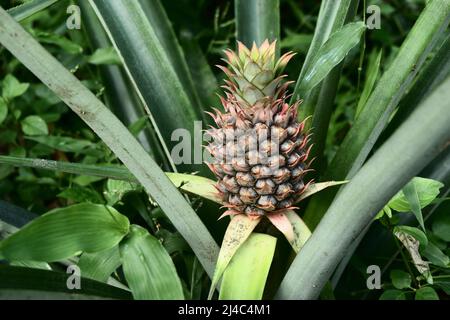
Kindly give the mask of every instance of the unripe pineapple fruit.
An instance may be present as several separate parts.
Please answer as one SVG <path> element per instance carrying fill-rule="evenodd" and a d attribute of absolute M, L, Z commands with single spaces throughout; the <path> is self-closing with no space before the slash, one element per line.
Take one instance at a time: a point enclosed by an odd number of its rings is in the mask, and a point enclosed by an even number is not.
<path fill-rule="evenodd" d="M 212 142 L 207 147 L 214 160 L 207 164 L 218 178 L 217 189 L 228 210 L 223 215 L 239 214 L 243 213 L 253 218 L 282 212 L 293 207 L 295 200 L 305 189 L 307 184 L 304 180 L 304 175 L 308 171 L 309 137 L 304 131 L 304 122 L 297 121 L 297 110 L 300 100 L 290 106 L 286 101 L 289 97 L 286 92 L 289 84 L 280 73 L 294 54 L 289 51 L 276 62 L 275 55 L 275 42 L 270 43 L 266 40 L 259 48 L 254 44 L 251 50 L 238 42 L 238 53 L 227 49 L 225 61 L 229 67 L 219 66 L 229 78 L 225 82 L 225 96 L 221 100 L 225 112 L 216 111 L 212 116 L 217 126 L 208 130 L 208 134 L 212 137 Z"/>

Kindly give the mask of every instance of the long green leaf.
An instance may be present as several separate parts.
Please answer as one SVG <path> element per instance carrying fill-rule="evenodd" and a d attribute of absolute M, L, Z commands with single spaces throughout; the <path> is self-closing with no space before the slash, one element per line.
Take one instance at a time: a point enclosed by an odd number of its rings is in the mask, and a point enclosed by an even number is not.
<path fill-rule="evenodd" d="M 348 23 L 338 31 L 332 34 L 328 40 L 321 46 L 311 63 L 310 67 L 306 70 L 304 76 L 298 86 L 297 92 L 300 96 L 304 96 L 316 86 L 330 73 L 333 68 L 343 60 L 351 49 L 359 43 L 361 36 L 365 29 L 365 26 L 363 22 Z"/>
<path fill-rule="evenodd" d="M 277 240 L 276 238 L 265 234 L 253 233 L 249 237 L 237 251 L 230 262 L 223 275 L 219 297 L 220 300 L 258 300 L 262 299 L 265 286 L 274 254 Z"/>
<path fill-rule="evenodd" d="M 277 297 L 281 299 L 312 299 L 317 297 L 354 238 L 370 223 L 376 214 L 396 192 L 415 175 L 443 149 L 450 138 L 450 115 L 448 108 L 450 78 L 447 78 L 421 105 L 395 133 L 376 153 L 341 192 L 330 207 L 320 224 L 295 259 L 281 284 Z M 411 145 L 410 141 L 416 142 Z"/>
<path fill-rule="evenodd" d="M 280 17 L 279 0 L 235 0 L 235 11 L 237 34 L 237 39 L 244 43 L 247 47 L 251 47 L 254 41 L 259 47 L 266 38 L 270 41 L 276 40 L 280 41 Z"/>
<path fill-rule="evenodd" d="M 78 174 L 82 175 L 95 176 L 132 182 L 139 182 L 124 166 L 102 165 L 91 165 L 50 160 L 25 158 L 6 156 L 0 156 L 0 163 L 21 167 L 27 167 Z M 210 179 L 196 175 L 167 172 L 166 175 L 175 186 L 185 192 L 191 193 L 205 198 L 217 203 L 222 204 L 220 197 L 214 186 L 216 182 Z M 342 182 L 328 182 L 316 185 L 312 185 L 303 195 L 301 199 L 328 186 L 339 184 Z"/>
<path fill-rule="evenodd" d="M 80 279 L 81 288 L 70 290 L 67 286 L 67 281 L 70 274 L 44 270 L 31 269 L 22 267 L 0 266 L 0 299 L 22 299 L 41 300 L 45 299 L 60 300 L 72 300 L 77 299 L 86 300 L 109 299 L 131 299 L 130 292 L 89 279 L 83 278 Z"/>
<path fill-rule="evenodd" d="M 442 45 L 423 69 L 418 75 L 413 85 L 401 102 L 394 116 L 385 130 L 379 140 L 383 141 L 387 139 L 399 126 L 413 111 L 424 97 L 427 95 L 450 74 L 450 34 L 449 34 Z"/>
<path fill-rule="evenodd" d="M 260 221 L 260 219 L 251 219 L 247 216 L 243 214 L 240 214 L 233 217 L 228 226 L 224 237 L 217 261 L 216 267 L 212 281 L 210 291 L 208 295 L 208 299 L 211 299 L 220 280 L 229 263 L 239 248 L 248 238 Z"/>
<path fill-rule="evenodd" d="M 18 21 L 21 21 L 35 14 L 36 13 L 49 7 L 55 3 L 60 0 L 31 0 L 12 8 L 8 10 L 8 13 Z"/>
<path fill-rule="evenodd" d="M 379 74 L 380 65 L 382 54 L 382 50 L 379 50 L 378 55 L 374 50 L 370 55 L 368 61 L 367 73 L 364 87 L 357 105 L 356 110 L 355 118 L 357 118 L 361 111 L 363 107 L 366 103 L 372 91 Z"/>
<path fill-rule="evenodd" d="M 20 167 L 27 167 L 85 175 L 95 176 L 133 182 L 139 182 L 127 169 L 121 166 L 103 165 L 90 165 L 51 160 L 24 158 L 8 156 L 0 156 L 0 163 Z M 205 198 L 222 205 L 222 201 L 215 187 L 216 182 L 210 179 L 198 175 L 167 172 L 166 175 L 175 186 L 185 192 L 191 193 Z M 327 188 L 347 183 L 349 181 L 326 181 L 328 182 L 315 183 L 311 184 L 307 189 L 296 201 L 300 201 L 308 197 Z"/>
<path fill-rule="evenodd" d="M 128 233 L 129 225 L 128 219 L 113 208 L 94 204 L 79 204 L 68 207 L 53 210 L 37 218 L 9 237 L 0 242 L 0 254 L 8 260 L 13 261 L 17 260 L 21 261 L 42 261 L 49 262 L 61 260 L 71 257 L 82 251 L 89 252 L 101 251 L 115 246 Z"/>
<path fill-rule="evenodd" d="M 135 299 L 144 300 L 177 300 L 184 299 L 181 283 L 171 258 L 158 239 L 149 234 L 146 230 L 138 226 L 134 225 L 130 229 L 130 234 L 120 246 L 120 254 L 122 258 L 123 268 L 125 276 Z"/>
<path fill-rule="evenodd" d="M 198 113 L 204 110 L 200 102 L 197 91 L 193 83 L 193 80 L 190 73 L 183 50 L 179 43 L 174 31 L 160 0 L 154 0 L 150 1 L 146 0 L 138 0 L 141 6 L 153 28 L 159 41 L 168 57 L 173 68 L 176 72 L 183 86 L 186 93 L 189 97 L 191 102 L 196 108 L 200 108 L 196 113 L 201 117 L 203 117 L 203 113 Z M 198 93 L 203 94 L 203 91 Z"/>
<path fill-rule="evenodd" d="M 299 119 L 304 119 L 312 115 L 312 121 L 306 122 L 306 129 L 310 128 L 314 128 L 314 132 L 311 143 L 313 146 L 311 152 L 311 157 L 317 159 L 315 163 L 316 171 L 311 173 L 313 178 L 325 166 L 326 162 L 323 156 L 328 129 L 343 65 L 343 61 L 331 70 L 326 78 L 310 92 L 307 92 L 305 96 L 301 96 L 300 85 L 307 70 L 312 68 L 312 64 L 317 57 L 318 52 L 322 46 L 329 38 L 333 34 L 339 31 L 345 23 L 353 21 L 357 8 L 359 0 L 353 0 L 331 1 L 326 0 L 322 1 L 317 23 L 312 42 L 301 70 L 294 92 L 291 103 L 299 99 L 304 99 L 299 111 Z"/>
<path fill-rule="evenodd" d="M 102 282 L 106 282 L 110 276 L 121 264 L 121 260 L 118 246 L 114 246 L 105 250 L 93 253 L 84 252 L 81 256 L 78 262 L 78 266 L 80 269 L 81 273 L 84 277 L 88 278 Z"/>
<path fill-rule="evenodd" d="M 332 0 L 322 0 L 317 22 L 312 41 L 305 59 L 303 63 L 301 71 L 295 87 L 291 102 L 294 102 L 306 98 L 300 95 L 299 88 L 301 82 L 307 70 L 311 68 L 313 62 L 316 58 L 318 52 L 322 45 L 327 41 L 331 34 L 340 29 L 343 25 L 347 17 L 349 9 L 352 3 L 351 0 L 334 1 Z M 301 110 L 300 115 L 303 119 L 312 114 L 312 109 L 307 112 Z"/>
<path fill-rule="evenodd" d="M 180 42 L 183 48 L 188 66 L 193 79 L 194 84 L 199 95 L 200 101 L 205 109 L 209 108 L 212 106 L 220 106 L 220 100 L 216 93 L 219 92 L 219 87 L 218 82 L 208 62 L 197 41 L 191 33 L 187 31 L 183 31 L 180 36 Z"/>
<path fill-rule="evenodd" d="M 103 65 L 99 67 L 102 81 L 105 86 L 105 100 L 106 104 L 119 118 L 127 127 L 140 119 L 145 116 L 145 111 L 132 85 L 124 72 L 123 68 L 115 65 Z M 77 3 L 80 7 L 82 15 L 82 19 L 85 33 L 91 45 L 94 49 L 103 48 L 109 48 L 112 46 L 108 37 L 96 15 L 88 1 L 82 0 L 78 0 Z M 165 158 L 164 152 L 159 144 L 162 140 L 158 141 L 156 134 L 148 125 L 136 136 L 138 140 L 147 152 L 159 163 L 163 163 L 166 170 L 170 170 L 170 166 Z"/>
<path fill-rule="evenodd" d="M 20 61 L 53 91 L 87 123 L 111 149 L 139 181 L 167 215 L 175 227 L 190 245 L 207 272 L 212 276 L 214 268 L 214 261 L 218 254 L 218 247 L 211 235 L 193 210 L 157 165 L 116 117 L 86 88 L 19 25 L 0 7 L 0 42 Z"/>
<path fill-rule="evenodd" d="M 39 216 L 35 214 L 16 206 L 4 201 L 0 200 L 0 221 L 2 221 L 17 228 L 21 228 L 29 222 Z"/>
<path fill-rule="evenodd" d="M 446 27 L 450 18 L 450 2 L 442 1 L 430 1 L 418 19 L 402 45 L 399 52 L 389 68 L 382 76 L 359 116 L 345 138 L 324 176 L 325 179 L 342 180 L 352 177 L 362 165 L 366 159 L 376 140 L 387 123 L 394 108 L 408 88 L 440 34 Z M 312 199 L 305 215 L 305 222 L 312 228 L 316 226 L 334 198 L 336 191 L 329 190 Z"/>
<path fill-rule="evenodd" d="M 172 65 L 172 60 L 164 49 L 154 25 L 149 21 L 139 1 L 124 1 L 90 0 L 90 2 L 122 59 L 129 76 L 149 110 L 152 117 L 154 126 L 160 133 L 170 150 L 178 143 L 171 140 L 175 130 L 186 130 L 194 137 L 195 122 L 203 119 L 204 115 L 189 97 L 186 90 Z M 180 164 L 179 168 L 183 170 L 198 171 L 204 167 L 191 164 Z M 191 152 L 195 151 L 194 144 L 189 144 Z"/>

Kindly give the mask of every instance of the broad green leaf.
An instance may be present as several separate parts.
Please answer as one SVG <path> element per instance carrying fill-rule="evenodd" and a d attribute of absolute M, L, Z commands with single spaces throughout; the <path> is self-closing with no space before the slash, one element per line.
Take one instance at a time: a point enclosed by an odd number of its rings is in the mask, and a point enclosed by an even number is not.
<path fill-rule="evenodd" d="M 438 216 L 433 222 L 432 225 L 432 230 L 434 235 L 447 242 L 450 242 L 450 215 L 448 214 Z"/>
<path fill-rule="evenodd" d="M 130 234 L 120 245 L 120 253 L 122 260 L 125 277 L 132 292 L 135 299 L 142 300 L 177 300 L 184 299 L 181 283 L 174 265 L 171 258 L 160 242 L 141 227 L 133 225 L 130 230 Z"/>
<path fill-rule="evenodd" d="M 354 22 L 346 25 L 331 35 L 329 39 L 322 45 L 312 63 L 310 68 L 306 71 L 299 88 L 300 92 L 306 93 L 311 90 L 325 78 L 333 68 L 341 62 L 347 55 L 350 50 L 359 43 L 361 36 L 365 29 L 365 24 L 362 22 Z"/>
<path fill-rule="evenodd" d="M 423 287 L 419 289 L 418 289 L 415 294 L 415 300 L 439 300 L 439 297 L 436 292 L 432 287 Z"/>
<path fill-rule="evenodd" d="M 3 98 L 7 101 L 9 101 L 16 97 L 20 96 L 26 92 L 29 87 L 29 83 L 20 83 L 13 75 L 9 74 L 7 74 L 2 83 L 2 94 Z"/>
<path fill-rule="evenodd" d="M 22 130 L 26 135 L 31 136 L 39 136 L 48 135 L 48 128 L 46 123 L 42 118 L 38 116 L 33 115 L 27 117 L 21 121 Z"/>
<path fill-rule="evenodd" d="M 122 264 L 118 245 L 113 247 L 105 250 L 93 253 L 88 253 L 84 252 L 81 256 L 77 264 L 80 270 L 82 276 L 88 278 L 102 282 L 107 282 L 110 275 Z"/>
<path fill-rule="evenodd" d="M 62 260 L 76 255 L 82 252 L 97 252 L 113 247 L 128 233 L 129 225 L 128 219 L 111 207 L 91 204 L 77 204 L 70 207 L 55 209 L 37 218 L 6 239 L 0 242 L 0 254 L 10 261 L 19 260 L 44 261 L 49 262 Z"/>
<path fill-rule="evenodd" d="M 6 118 L 8 113 L 8 109 L 7 105 L 5 101 L 1 96 L 0 99 L 0 126 Z"/>
<path fill-rule="evenodd" d="M 369 58 L 365 82 L 363 90 L 360 97 L 357 105 L 356 110 L 355 118 L 357 118 L 368 99 L 372 91 L 379 74 L 380 69 L 380 65 L 382 54 L 382 50 L 380 49 L 377 55 L 375 50 L 370 54 Z"/>
<path fill-rule="evenodd" d="M 383 292 L 379 299 L 380 300 L 406 300 L 406 296 L 405 293 L 399 290 L 387 290 Z"/>
<path fill-rule="evenodd" d="M 103 177 L 95 176 L 79 175 L 74 178 L 73 181 L 76 185 L 83 187 L 87 187 L 91 184 L 105 179 Z"/>
<path fill-rule="evenodd" d="M 118 65 L 121 64 L 121 60 L 116 51 L 113 47 L 107 47 L 105 48 L 100 48 L 95 51 L 88 59 L 88 62 L 95 65 L 108 64 L 114 64 Z"/>
<path fill-rule="evenodd" d="M 0 265 L 0 299 L 29 299 L 40 300 L 44 299 L 65 300 L 70 300 L 79 299 L 86 300 L 109 299 L 131 299 L 130 293 L 126 291 L 106 284 L 82 277 L 80 280 L 81 289 L 77 290 L 70 290 L 67 286 L 67 281 L 70 274 L 59 272 L 26 268 L 22 267 L 10 267 Z"/>
<path fill-rule="evenodd" d="M 108 179 L 104 193 L 104 195 L 109 205 L 113 205 L 120 201 L 124 195 L 130 192 L 134 191 L 139 190 L 139 186 L 137 184 L 126 181 L 122 181 L 118 180 Z"/>
<path fill-rule="evenodd" d="M 410 274 L 401 270 L 399 270 L 393 269 L 395 270 L 391 270 L 390 275 L 391 280 L 394 287 L 398 289 L 405 289 L 410 287 L 412 279 Z"/>
<path fill-rule="evenodd" d="M 274 254 L 277 238 L 264 234 L 253 233 L 248 238 L 237 251 L 231 260 L 224 273 L 221 284 L 219 298 L 221 300 L 258 300 L 262 299 L 265 286 Z"/>
<path fill-rule="evenodd" d="M 214 293 L 214 291 L 230 261 L 239 248 L 248 238 L 260 221 L 260 219 L 252 219 L 242 213 L 233 217 L 230 222 L 225 233 L 214 273 L 208 298 L 210 300 Z"/>
<path fill-rule="evenodd" d="M 42 43 L 55 45 L 59 47 L 68 53 L 73 54 L 79 54 L 83 52 L 83 48 L 78 44 L 74 42 L 63 36 L 52 33 L 40 32 L 35 33 L 38 40 Z"/>
<path fill-rule="evenodd" d="M 441 182 L 431 179 L 418 177 L 414 177 L 408 185 L 414 186 L 415 192 L 417 194 L 421 209 L 425 207 L 429 204 L 438 196 L 440 188 L 444 187 Z M 401 190 L 389 201 L 388 206 L 394 210 L 401 212 L 407 212 L 412 211 L 410 203 L 405 195 L 404 190 Z"/>
<path fill-rule="evenodd" d="M 105 203 L 99 193 L 93 189 L 89 188 L 80 187 L 76 185 L 65 189 L 57 195 L 58 197 L 73 201 L 79 203 L 83 202 L 87 202 L 101 204 Z"/>
<path fill-rule="evenodd" d="M 350 181 L 326 181 L 328 182 L 314 183 L 308 186 L 308 187 L 299 197 L 296 201 L 297 202 L 298 202 L 306 198 L 311 196 L 316 193 L 321 191 L 329 187 L 345 184 L 349 182 Z"/>
<path fill-rule="evenodd" d="M 412 181 L 411 181 L 402 189 L 403 193 L 409 204 L 411 208 L 411 210 L 414 214 L 415 215 L 417 220 L 424 231 L 425 231 L 425 229 L 421 206 L 418 194 L 417 189 L 414 182 Z"/>
<path fill-rule="evenodd" d="M 431 242 L 429 242 L 425 249 L 421 251 L 422 255 L 428 259 L 432 264 L 445 268 L 449 267 L 450 262 L 450 258 L 441 251 L 436 245 Z"/>
<path fill-rule="evenodd" d="M 7 10 L 10 15 L 18 21 L 21 21 L 25 19 L 42 10 L 43 10 L 60 0 L 30 0 L 19 5 Z"/>
<path fill-rule="evenodd" d="M 41 137 L 27 137 L 27 139 L 43 144 L 54 149 L 66 152 L 83 153 L 88 153 L 90 149 L 94 149 L 95 148 L 94 144 L 90 141 L 81 139 L 75 139 L 70 137 L 56 136 L 49 136 Z"/>

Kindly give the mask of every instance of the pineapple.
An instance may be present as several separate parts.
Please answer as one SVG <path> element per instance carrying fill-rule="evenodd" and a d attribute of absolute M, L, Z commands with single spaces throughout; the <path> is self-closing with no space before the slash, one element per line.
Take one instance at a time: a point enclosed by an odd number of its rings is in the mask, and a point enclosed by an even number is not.
<path fill-rule="evenodd" d="M 280 213 L 292 209 L 297 197 L 308 187 L 303 178 L 309 167 L 307 160 L 311 146 L 308 146 L 309 136 L 304 130 L 304 122 L 297 121 L 297 109 L 301 101 L 290 105 L 286 102 L 289 97 L 286 90 L 291 82 L 285 81 L 282 71 L 294 54 L 289 51 L 276 62 L 275 55 L 275 42 L 269 43 L 266 39 L 259 48 L 254 43 L 251 50 L 238 41 L 238 53 L 229 50 L 225 50 L 227 67 L 219 66 L 228 77 L 223 87 L 226 91 L 221 100 L 225 113 L 215 109 L 215 113 L 210 113 L 218 127 L 211 127 L 207 132 L 213 141 L 206 147 L 214 159 L 207 164 L 218 179 L 216 187 L 227 210 L 222 216 L 240 214 L 244 214 L 253 219 Z"/>

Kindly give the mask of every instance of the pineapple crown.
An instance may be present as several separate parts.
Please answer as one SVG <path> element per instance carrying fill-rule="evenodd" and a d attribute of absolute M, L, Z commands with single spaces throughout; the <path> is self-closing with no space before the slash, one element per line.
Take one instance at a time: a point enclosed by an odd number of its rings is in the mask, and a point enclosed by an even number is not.
<path fill-rule="evenodd" d="M 222 66 L 217 66 L 224 71 L 230 80 L 225 80 L 227 85 L 223 87 L 231 92 L 236 98 L 238 102 L 246 107 L 252 107 L 261 100 L 270 97 L 276 98 L 279 93 L 277 90 L 284 76 L 280 74 L 289 61 L 296 53 L 290 52 L 285 53 L 280 59 L 276 60 L 276 40 L 270 43 L 266 39 L 259 48 L 254 41 L 251 49 L 247 48 L 244 44 L 238 41 L 238 50 L 235 52 L 229 49 L 225 50 L 226 59 L 222 59 L 227 63 L 228 67 Z"/>

